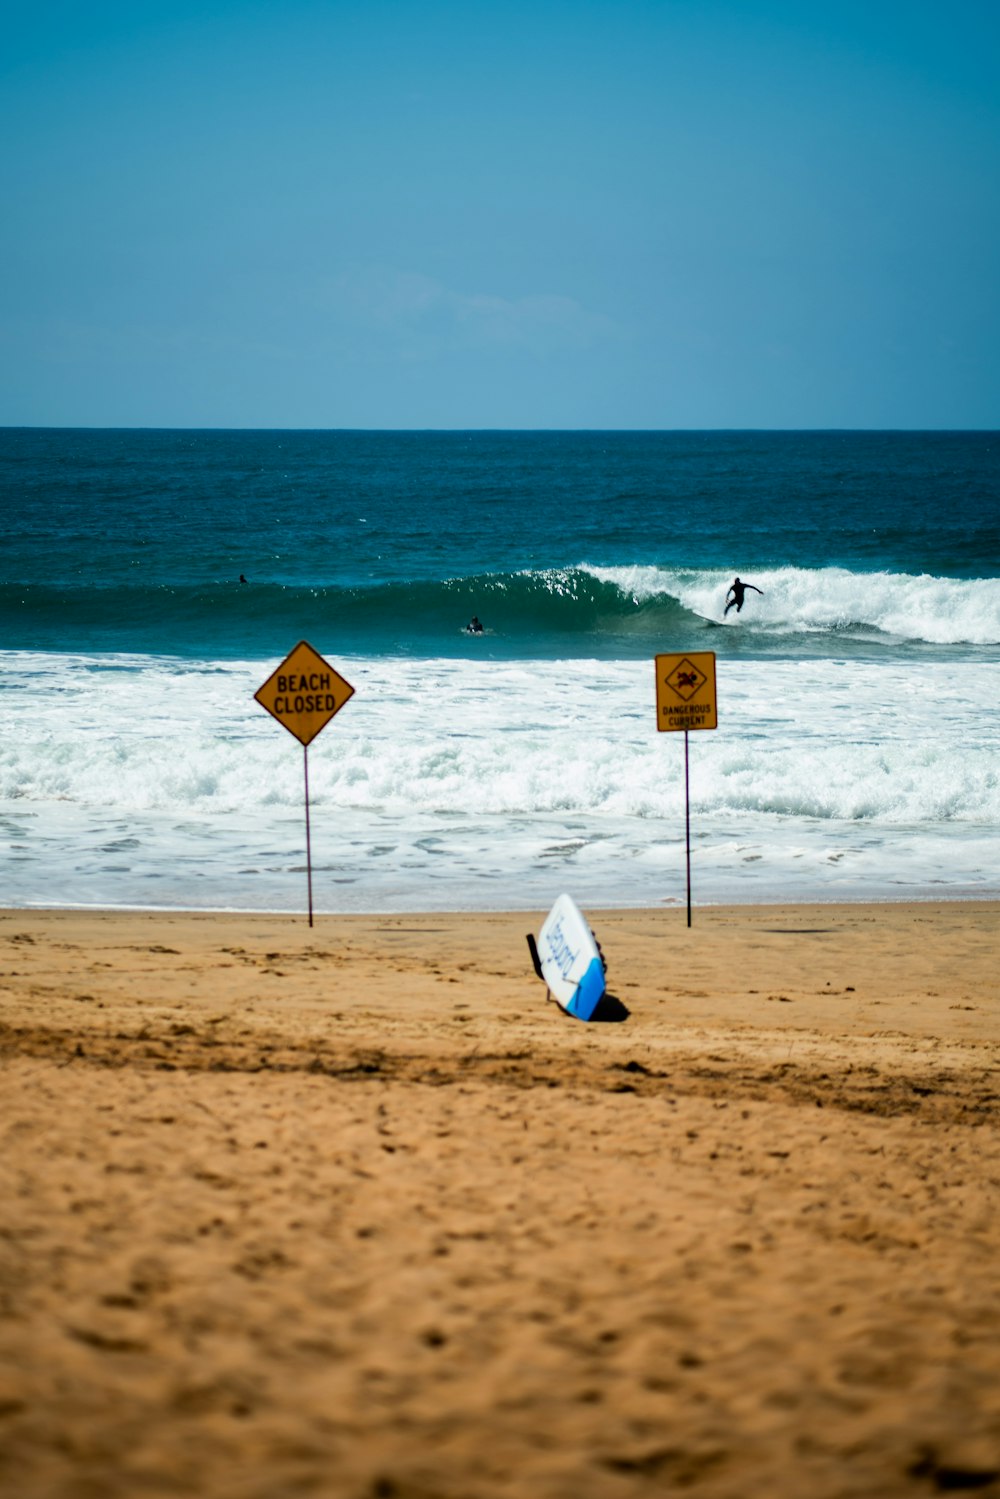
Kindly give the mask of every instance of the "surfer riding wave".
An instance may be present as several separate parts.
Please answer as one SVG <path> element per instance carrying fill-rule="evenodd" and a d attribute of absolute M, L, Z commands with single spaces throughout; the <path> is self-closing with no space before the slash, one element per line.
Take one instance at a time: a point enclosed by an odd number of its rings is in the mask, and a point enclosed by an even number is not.
<path fill-rule="evenodd" d="M 724 611 L 724 618 L 735 603 L 737 613 L 741 612 L 743 606 L 745 593 L 748 588 L 763 596 L 763 591 L 753 585 L 744 582 L 737 576 L 727 593 L 727 600 Z"/>

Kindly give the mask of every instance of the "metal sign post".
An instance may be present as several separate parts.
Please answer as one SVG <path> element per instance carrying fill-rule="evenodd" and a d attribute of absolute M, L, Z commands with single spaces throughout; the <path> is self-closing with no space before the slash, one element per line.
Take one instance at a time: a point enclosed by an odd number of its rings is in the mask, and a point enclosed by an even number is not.
<path fill-rule="evenodd" d="M 717 726 L 715 652 L 695 652 L 684 654 L 656 655 L 657 730 L 669 732 L 683 731 L 685 750 L 685 801 L 687 896 L 687 926 L 691 926 L 691 847 L 690 824 L 689 733 L 693 730 L 714 730 Z"/>
<path fill-rule="evenodd" d="M 685 729 L 684 734 L 685 766 L 686 854 L 687 926 L 691 926 L 691 848 L 690 823 L 689 757 L 689 731 Z"/>
<path fill-rule="evenodd" d="M 304 786 L 307 868 L 308 908 L 308 916 L 309 926 L 313 927 L 313 903 L 311 857 L 311 837 L 308 770 L 308 745 L 303 745 L 304 767 Z"/>
<path fill-rule="evenodd" d="M 290 653 L 254 695 L 256 701 L 303 744 L 309 926 L 313 926 L 313 903 L 311 857 L 311 834 L 308 773 L 308 746 L 354 693 L 354 688 L 317 652 L 306 641 L 301 641 Z"/>

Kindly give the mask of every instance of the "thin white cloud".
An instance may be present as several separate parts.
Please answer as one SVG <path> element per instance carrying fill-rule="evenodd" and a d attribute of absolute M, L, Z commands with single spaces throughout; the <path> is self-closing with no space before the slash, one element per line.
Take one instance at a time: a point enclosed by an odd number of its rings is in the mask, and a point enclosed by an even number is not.
<path fill-rule="evenodd" d="M 321 302 L 335 319 L 358 326 L 398 347 L 398 351 L 411 357 L 432 355 L 455 348 L 489 348 L 527 351 L 539 356 L 581 350 L 621 335 L 613 320 L 587 308 L 575 298 L 553 293 L 510 298 L 491 293 L 457 291 L 421 274 L 382 267 L 371 267 L 339 275 L 325 285 Z"/>

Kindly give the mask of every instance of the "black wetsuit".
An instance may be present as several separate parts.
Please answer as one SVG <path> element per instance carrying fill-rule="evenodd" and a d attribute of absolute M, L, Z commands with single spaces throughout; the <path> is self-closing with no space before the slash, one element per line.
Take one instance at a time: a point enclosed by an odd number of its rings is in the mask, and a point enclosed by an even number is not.
<path fill-rule="evenodd" d="M 729 610 L 735 604 L 738 613 L 742 610 L 745 592 L 748 588 L 762 595 L 762 591 L 754 585 L 743 583 L 738 576 L 729 591 L 734 597 L 726 603 L 724 614 L 728 614 Z"/>

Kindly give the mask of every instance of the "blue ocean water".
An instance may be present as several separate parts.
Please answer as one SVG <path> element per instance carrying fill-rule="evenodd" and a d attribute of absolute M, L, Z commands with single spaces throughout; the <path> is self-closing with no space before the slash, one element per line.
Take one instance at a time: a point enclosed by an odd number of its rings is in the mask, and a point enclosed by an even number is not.
<path fill-rule="evenodd" d="M 1000 671 L 1000 433 L 457 433 L 128 431 L 0 430 L 0 494 L 5 534 L 0 591 L 0 903 L 301 907 L 301 750 L 253 701 L 253 691 L 301 637 L 341 667 L 357 694 L 310 750 L 319 909 L 542 906 L 564 887 L 593 904 L 650 904 L 677 900 L 684 811 L 674 736 L 655 733 L 651 657 L 666 650 L 715 650 L 719 665 L 719 730 L 691 737 L 698 899 L 731 900 L 996 893 Z M 724 618 L 725 592 L 737 572 L 763 591 Z M 486 631 L 473 638 L 463 626 L 476 613 Z"/>

